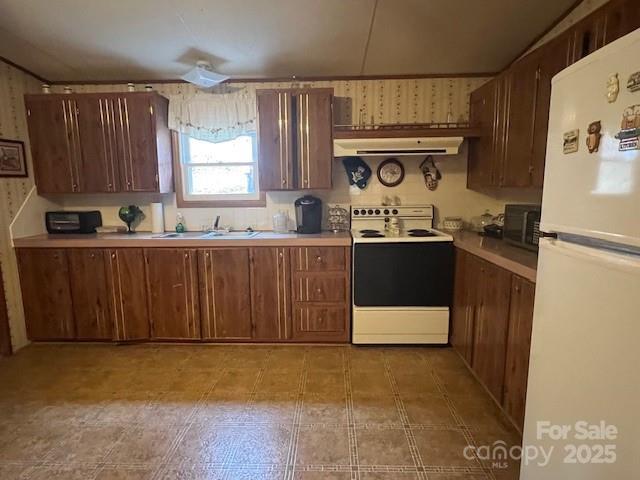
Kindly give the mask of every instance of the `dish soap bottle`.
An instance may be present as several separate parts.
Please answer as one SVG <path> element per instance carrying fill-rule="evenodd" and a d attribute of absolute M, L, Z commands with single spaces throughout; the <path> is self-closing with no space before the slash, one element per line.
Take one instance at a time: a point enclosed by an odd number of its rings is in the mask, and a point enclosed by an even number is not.
<path fill-rule="evenodd" d="M 184 219 L 183 215 L 179 212 L 178 212 L 176 216 L 176 225 L 175 229 L 176 233 L 183 233 L 185 232 Z"/>

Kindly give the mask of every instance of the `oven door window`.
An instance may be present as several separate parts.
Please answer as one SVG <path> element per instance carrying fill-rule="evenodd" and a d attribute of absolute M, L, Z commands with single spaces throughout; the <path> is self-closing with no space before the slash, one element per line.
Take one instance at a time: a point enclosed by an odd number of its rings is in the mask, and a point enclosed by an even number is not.
<path fill-rule="evenodd" d="M 354 248 L 353 263 L 354 305 L 359 306 L 389 306 L 423 307 L 434 306 L 442 307 L 451 305 L 453 282 L 453 245 L 449 242 L 426 242 L 424 243 L 388 243 L 356 244 Z"/>

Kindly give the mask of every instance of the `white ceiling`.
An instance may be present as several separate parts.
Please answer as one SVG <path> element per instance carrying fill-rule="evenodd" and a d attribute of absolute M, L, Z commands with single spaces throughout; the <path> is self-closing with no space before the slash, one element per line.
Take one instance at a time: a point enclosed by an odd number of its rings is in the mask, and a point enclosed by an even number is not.
<path fill-rule="evenodd" d="M 491 72 L 500 70 L 569 7 L 573 0 L 104 0 L 0 0 L 0 55 L 51 81 L 172 79 L 179 78 L 199 59 L 209 59 L 217 71 L 237 77 L 303 77 L 357 75 L 392 75 Z"/>

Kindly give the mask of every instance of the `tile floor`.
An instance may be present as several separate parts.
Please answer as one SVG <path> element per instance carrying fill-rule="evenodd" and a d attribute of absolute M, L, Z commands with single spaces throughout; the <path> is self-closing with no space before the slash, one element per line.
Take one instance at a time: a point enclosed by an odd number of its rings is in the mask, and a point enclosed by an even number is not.
<path fill-rule="evenodd" d="M 490 462 L 464 459 L 463 450 L 466 445 L 490 445 L 499 439 L 510 445 L 518 442 L 518 437 L 451 348 L 386 348 L 339 346 L 226 346 L 162 345 L 113 346 L 103 345 L 31 345 L 8 359 L 0 359 L 0 478 L 85 480 L 146 479 L 328 479 L 404 479 L 517 479 L 518 465 L 513 462 L 502 468 Z"/>

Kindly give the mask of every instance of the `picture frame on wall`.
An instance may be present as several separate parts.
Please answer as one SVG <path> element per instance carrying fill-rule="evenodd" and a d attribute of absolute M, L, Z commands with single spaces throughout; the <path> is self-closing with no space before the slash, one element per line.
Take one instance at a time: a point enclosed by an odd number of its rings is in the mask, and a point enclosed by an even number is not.
<path fill-rule="evenodd" d="M 24 142 L 18 140 L 0 139 L 0 177 L 12 177 L 19 178 L 28 176 L 26 158 L 25 153 Z"/>

